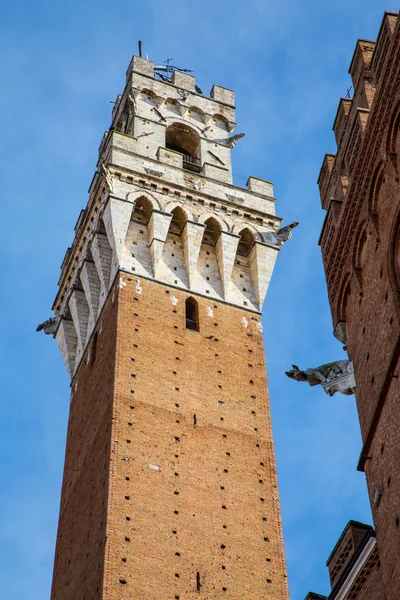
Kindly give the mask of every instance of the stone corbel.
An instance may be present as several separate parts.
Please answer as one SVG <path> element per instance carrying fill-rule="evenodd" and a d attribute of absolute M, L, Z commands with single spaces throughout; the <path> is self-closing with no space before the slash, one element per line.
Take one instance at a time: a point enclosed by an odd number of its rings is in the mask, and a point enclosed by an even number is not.
<path fill-rule="evenodd" d="M 86 297 L 89 308 L 88 336 L 89 336 L 95 325 L 99 311 L 99 306 L 100 290 L 101 284 L 95 264 L 85 259 L 80 275 L 80 278 Z"/>
<path fill-rule="evenodd" d="M 162 97 L 157 95 L 156 97 L 155 104 L 158 109 L 160 109 L 164 103 L 167 98 Z"/>
<path fill-rule="evenodd" d="M 122 257 L 127 233 L 132 214 L 135 204 L 128 200 L 119 198 L 109 193 L 108 200 L 102 216 L 106 231 L 108 240 L 112 250 L 112 259 L 110 277 L 111 282 L 122 263 Z"/>
<path fill-rule="evenodd" d="M 352 363 L 350 363 L 349 372 L 339 375 L 331 380 L 321 384 L 323 388 L 327 395 L 332 396 L 337 392 L 339 392 L 345 395 L 354 395 L 356 388 L 356 383 Z"/>
<path fill-rule="evenodd" d="M 74 373 L 76 361 L 76 352 L 78 340 L 74 324 L 72 320 L 64 318 L 61 321 L 55 336 L 59 349 L 71 379 Z"/>
<path fill-rule="evenodd" d="M 249 256 L 250 272 L 258 304 L 258 309 L 261 310 L 266 295 L 279 248 L 266 244 L 256 240 L 251 248 Z"/>
<path fill-rule="evenodd" d="M 172 213 L 165 213 L 159 210 L 155 209 L 152 212 L 148 227 L 149 234 L 151 261 L 152 259 L 153 272 L 154 278 L 157 278 L 159 266 L 164 246 L 168 233 L 170 224 L 172 217 Z"/>
<path fill-rule="evenodd" d="M 76 360 L 78 363 L 85 349 L 88 329 L 89 313 L 89 308 L 85 294 L 82 290 L 74 289 L 72 292 L 69 302 L 69 307 L 77 338 Z"/>
<path fill-rule="evenodd" d="M 235 234 L 229 233 L 225 231 L 221 231 L 216 244 L 216 249 L 217 261 L 221 280 L 224 299 L 227 300 L 230 282 L 238 246 L 240 240 L 240 236 Z"/>
<path fill-rule="evenodd" d="M 190 107 L 189 106 L 182 103 L 182 101 L 180 101 L 179 104 L 179 108 L 182 118 L 185 118 L 188 112 Z"/>
<path fill-rule="evenodd" d="M 91 251 L 97 271 L 100 281 L 100 287 L 99 308 L 101 308 L 107 295 L 110 283 L 110 275 L 112 256 L 112 251 L 106 235 L 98 232 L 94 236 L 91 248 Z"/>
<path fill-rule="evenodd" d="M 206 228 L 206 225 L 193 221 L 187 220 L 181 236 L 187 275 L 190 289 L 194 288 L 193 287 L 195 274 L 200 250 L 204 232 Z"/>

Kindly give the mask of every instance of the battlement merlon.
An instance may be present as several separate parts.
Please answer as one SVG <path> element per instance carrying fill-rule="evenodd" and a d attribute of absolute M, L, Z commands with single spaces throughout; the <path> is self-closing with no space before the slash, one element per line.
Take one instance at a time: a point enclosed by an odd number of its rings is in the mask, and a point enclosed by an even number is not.
<path fill-rule="evenodd" d="M 376 41 L 358 39 L 349 69 L 349 73 L 352 77 L 354 92 L 354 96 L 340 99 L 333 125 L 337 148 L 336 154 L 325 154 L 318 180 L 319 185 L 322 208 L 327 211 L 332 199 L 344 199 L 347 193 L 349 184 L 351 180 L 354 152 L 359 139 L 363 136 L 373 104 L 377 87 L 380 82 L 385 62 L 390 50 L 391 41 L 399 14 L 394 12 L 387 11 L 384 15 Z"/>
<path fill-rule="evenodd" d="M 134 55 L 132 58 L 126 74 L 126 78 L 127 84 L 132 81 L 132 77 L 134 73 L 143 75 L 154 79 L 155 75 L 155 65 L 153 61 Z M 173 73 L 170 85 L 174 86 L 193 93 L 197 93 L 196 88 L 195 77 L 187 73 L 177 70 L 176 69 Z M 209 98 L 215 101 L 226 105 L 234 109 L 234 92 L 227 88 L 214 84 L 211 90 Z M 164 84 L 169 82 L 160 82 Z"/>
<path fill-rule="evenodd" d="M 376 43 L 370 40 L 358 39 L 349 69 L 349 73 L 352 79 L 354 91 L 358 89 L 359 83 L 362 78 L 370 68 L 371 61 Z"/>
<path fill-rule="evenodd" d="M 330 199 L 329 193 L 331 176 L 332 174 L 336 158 L 336 154 L 331 154 L 327 153 L 324 157 L 317 182 L 319 187 L 320 193 L 321 204 L 323 209 L 327 210 L 329 205 Z"/>

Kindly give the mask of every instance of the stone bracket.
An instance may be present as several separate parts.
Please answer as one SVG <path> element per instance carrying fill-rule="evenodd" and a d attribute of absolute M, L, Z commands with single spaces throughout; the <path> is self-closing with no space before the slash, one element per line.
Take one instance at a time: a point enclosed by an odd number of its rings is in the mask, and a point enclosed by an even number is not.
<path fill-rule="evenodd" d="M 76 361 L 76 354 L 78 339 L 73 321 L 68 319 L 62 318 L 55 337 L 63 359 L 71 379 L 73 377 Z"/>
<path fill-rule="evenodd" d="M 76 359 L 78 362 L 84 350 L 86 343 L 88 329 L 89 313 L 89 308 L 85 294 L 82 290 L 74 289 L 72 292 L 69 302 L 69 307 L 76 332 L 78 341 Z"/>
<path fill-rule="evenodd" d="M 258 308 L 261 312 L 262 307 L 268 288 L 276 259 L 279 252 L 279 248 L 261 242 L 256 239 L 250 251 L 249 258 L 251 276 L 258 304 Z"/>
<path fill-rule="evenodd" d="M 218 265 L 224 298 L 227 299 L 229 287 L 237 250 L 240 239 L 240 236 L 235 234 L 229 233 L 225 231 L 221 231 L 216 244 L 216 252 Z"/>
<path fill-rule="evenodd" d="M 206 225 L 196 222 L 187 220 L 181 235 L 182 239 L 184 256 L 188 280 L 190 289 L 192 289 L 199 255 L 200 250 Z"/>
<path fill-rule="evenodd" d="M 163 212 L 155 209 L 152 212 L 148 227 L 150 243 L 150 251 L 154 277 L 157 278 L 157 274 L 165 242 L 168 234 L 169 228 L 172 218 L 172 214 Z"/>
<path fill-rule="evenodd" d="M 97 232 L 94 237 L 91 249 L 92 254 L 100 281 L 100 293 L 99 306 L 101 307 L 107 295 L 110 283 L 110 278 L 112 255 L 112 251 L 106 235 Z"/>
<path fill-rule="evenodd" d="M 132 214 L 135 204 L 127 200 L 119 198 L 110 194 L 102 216 L 110 246 L 112 250 L 112 262 L 110 276 L 111 281 L 121 265 L 125 241 Z"/>
<path fill-rule="evenodd" d="M 89 336 L 94 327 L 98 315 L 99 309 L 100 288 L 101 286 L 100 281 L 96 267 L 94 263 L 85 260 L 80 274 L 80 278 L 86 297 L 89 308 L 89 315 L 88 334 Z"/>

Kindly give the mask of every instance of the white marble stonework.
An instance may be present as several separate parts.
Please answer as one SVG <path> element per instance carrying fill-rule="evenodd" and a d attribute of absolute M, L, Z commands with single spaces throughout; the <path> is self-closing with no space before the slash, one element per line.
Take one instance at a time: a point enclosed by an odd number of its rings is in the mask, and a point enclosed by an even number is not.
<path fill-rule="evenodd" d="M 103 306 L 118 272 L 123 271 L 134 275 L 137 292 L 142 294 L 141 277 L 151 279 L 255 312 L 261 311 L 279 248 L 267 242 L 268 233 L 278 230 L 282 220 L 276 217 L 272 183 L 250 176 L 245 189 L 232 185 L 231 153 L 233 145 L 246 143 L 246 139 L 233 139 L 236 123 L 233 91 L 214 85 L 209 97 L 195 92 L 195 77 L 176 71 L 170 83 L 155 78 L 153 62 L 133 56 L 127 75 L 126 87 L 114 105 L 111 128 L 103 137 L 99 151 L 98 167 L 90 187 L 88 204 L 76 227 L 74 243 L 62 265 L 60 289 L 54 304 L 55 313 L 63 316 L 55 336 L 69 372 L 73 376 L 97 323 Z"/>

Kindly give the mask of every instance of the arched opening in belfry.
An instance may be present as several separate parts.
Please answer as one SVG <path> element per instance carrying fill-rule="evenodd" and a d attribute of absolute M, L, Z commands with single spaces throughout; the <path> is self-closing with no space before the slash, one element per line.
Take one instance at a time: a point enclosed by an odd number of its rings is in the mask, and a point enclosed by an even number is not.
<path fill-rule="evenodd" d="M 185 310 L 186 328 L 195 331 L 199 331 L 199 326 L 198 303 L 194 298 L 190 297 L 185 300 Z"/>
<path fill-rule="evenodd" d="M 250 230 L 246 228 L 240 232 L 240 238 L 237 250 L 237 254 L 240 256 L 247 257 L 249 253 L 254 242 L 255 236 Z"/>
<path fill-rule="evenodd" d="M 123 260 L 125 264 L 129 266 L 131 271 L 139 275 L 153 276 L 153 272 L 149 246 L 149 237 L 148 224 L 150 220 L 153 209 L 153 205 L 149 199 L 143 196 L 137 199 L 132 214 L 126 237 Z"/>
<path fill-rule="evenodd" d="M 200 155 L 200 136 L 193 128 L 181 123 L 177 122 L 171 124 L 166 131 L 166 140 L 165 144 L 166 148 L 181 153 L 183 156 L 183 169 L 199 172 L 201 170 Z"/>
<path fill-rule="evenodd" d="M 231 293 L 238 304 L 251 307 L 256 306 L 256 300 L 252 278 L 250 259 L 250 253 L 255 241 L 255 235 L 250 229 L 246 228 L 239 232 L 240 237 L 238 245 L 232 274 L 231 287 Z"/>
<path fill-rule="evenodd" d="M 204 232 L 203 239 L 203 243 L 208 244 L 214 247 L 216 243 L 221 231 L 221 227 L 217 220 L 212 217 L 205 221 L 206 228 Z"/>
<path fill-rule="evenodd" d="M 223 297 L 222 287 L 218 264 L 216 248 L 217 243 L 221 230 L 221 225 L 216 218 L 211 217 L 204 222 L 205 228 L 199 254 L 196 277 L 197 287 L 206 295 Z"/>
<path fill-rule="evenodd" d="M 188 287 L 188 280 L 186 270 L 183 246 L 183 239 L 182 234 L 187 220 L 187 216 L 184 210 L 179 205 L 171 211 L 172 215 L 166 240 L 164 246 L 161 261 L 162 279 L 170 284 Z"/>
<path fill-rule="evenodd" d="M 132 219 L 140 223 L 148 224 L 153 208 L 151 203 L 146 197 L 142 197 L 136 201 L 132 217 Z"/>
<path fill-rule="evenodd" d="M 170 225 L 170 233 L 177 235 L 181 235 L 186 222 L 187 218 L 186 214 L 182 208 L 178 206 L 172 210 L 172 217 Z"/>

